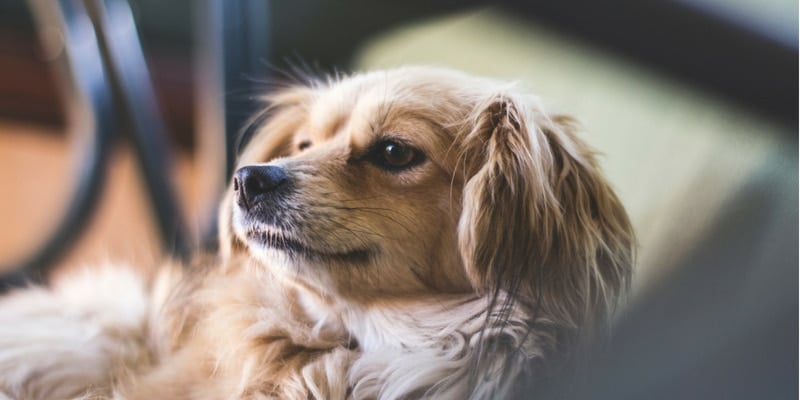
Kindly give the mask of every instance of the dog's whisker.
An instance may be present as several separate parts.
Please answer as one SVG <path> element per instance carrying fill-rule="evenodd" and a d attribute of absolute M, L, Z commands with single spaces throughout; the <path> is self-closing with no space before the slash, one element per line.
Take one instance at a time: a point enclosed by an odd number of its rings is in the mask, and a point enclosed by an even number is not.
<path fill-rule="evenodd" d="M 331 209 L 339 211 L 344 211 L 353 213 L 356 212 L 362 212 L 387 219 L 401 227 L 409 233 L 414 233 L 410 227 L 391 216 L 386 214 L 387 213 L 395 214 L 405 219 L 407 223 L 412 223 L 414 219 L 397 210 L 379 207 L 352 207 L 329 204 L 322 204 L 318 203 L 313 206 L 323 209 Z"/>
<path fill-rule="evenodd" d="M 363 240 L 360 236 L 354 234 L 357 233 L 363 235 L 370 236 L 374 238 L 387 239 L 388 237 L 369 228 L 357 222 L 350 220 L 345 223 L 334 219 L 326 221 L 326 222 L 334 224 L 338 227 L 343 229 L 353 234 L 356 239 Z"/>
<path fill-rule="evenodd" d="M 330 221 L 335 224 L 335 225 L 348 232 L 351 235 L 346 239 L 349 241 L 355 240 L 359 246 L 355 247 L 367 248 L 371 249 L 375 246 L 369 241 L 360 236 L 360 234 L 373 235 L 373 232 L 361 231 L 355 230 L 343 224 L 339 223 L 335 221 Z M 334 233 L 333 230 L 328 230 L 329 233 Z"/>
<path fill-rule="evenodd" d="M 356 208 L 349 208 L 343 209 L 338 207 L 332 206 L 327 206 L 325 207 L 343 211 L 354 211 L 362 212 L 381 217 L 395 224 L 403 229 L 408 233 L 413 234 L 414 232 L 412 229 L 391 216 L 384 214 L 382 214 L 380 209 Z M 411 221 L 410 217 L 408 221 Z"/>

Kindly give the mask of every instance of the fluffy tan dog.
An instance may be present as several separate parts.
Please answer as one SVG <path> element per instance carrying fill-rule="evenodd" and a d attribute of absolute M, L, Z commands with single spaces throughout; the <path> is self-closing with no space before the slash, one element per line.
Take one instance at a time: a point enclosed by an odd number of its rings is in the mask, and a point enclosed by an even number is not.
<path fill-rule="evenodd" d="M 632 258 L 632 231 L 625 211 L 599 171 L 591 150 L 574 135 L 570 118 L 545 115 L 534 99 L 518 92 L 511 85 L 441 69 L 410 67 L 286 88 L 270 95 L 261 126 L 241 155 L 239 166 L 220 211 L 221 254 L 204 267 L 185 269 L 166 266 L 152 283 L 114 265 L 69 277 L 48 288 L 21 289 L 0 301 L 0 394 L 19 399 L 58 399 L 78 396 L 129 399 L 319 399 L 496 398 L 511 395 L 520 378 L 537 380 L 572 367 L 589 341 L 603 337 L 610 316 L 630 278 Z"/>

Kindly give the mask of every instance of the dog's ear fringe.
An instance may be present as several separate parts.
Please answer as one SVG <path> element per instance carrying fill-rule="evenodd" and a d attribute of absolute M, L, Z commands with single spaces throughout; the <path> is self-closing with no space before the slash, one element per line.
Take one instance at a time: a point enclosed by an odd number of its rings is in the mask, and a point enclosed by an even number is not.
<path fill-rule="evenodd" d="M 576 121 L 566 116 L 548 117 L 526 98 L 505 94 L 495 96 L 477 106 L 461 144 L 462 157 L 467 161 L 462 215 L 459 224 L 459 243 L 467 275 L 476 291 L 487 296 L 490 308 L 498 308 L 500 317 L 487 322 L 487 331 L 501 331 L 505 322 L 504 313 L 519 305 L 530 309 L 532 330 L 538 317 L 554 322 L 547 334 L 559 337 L 556 353 L 573 352 L 577 345 L 605 337 L 608 321 L 629 286 L 634 254 L 634 241 L 632 227 L 621 203 L 601 174 L 592 151 L 575 135 Z M 478 364 L 483 355 L 477 351 Z M 502 292 L 504 301 L 497 300 Z"/>

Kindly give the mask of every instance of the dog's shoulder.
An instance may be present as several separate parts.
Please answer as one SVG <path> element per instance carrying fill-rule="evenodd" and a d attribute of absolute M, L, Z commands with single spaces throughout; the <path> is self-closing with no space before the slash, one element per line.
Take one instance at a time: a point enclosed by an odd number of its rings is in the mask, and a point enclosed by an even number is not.
<path fill-rule="evenodd" d="M 224 264 L 208 264 L 186 269 L 165 265 L 154 282 L 152 296 L 155 311 L 151 323 L 151 341 L 158 350 L 158 365 L 129 389 L 134 398 L 137 391 L 152 387 L 168 386 L 177 381 L 225 397 L 254 395 L 260 393 L 280 394 L 280 398 L 343 398 L 347 390 L 347 372 L 357 353 L 349 335 L 335 316 L 320 316 L 310 311 L 300 289 L 286 284 L 262 267 L 248 264 L 248 260 L 229 260 Z"/>

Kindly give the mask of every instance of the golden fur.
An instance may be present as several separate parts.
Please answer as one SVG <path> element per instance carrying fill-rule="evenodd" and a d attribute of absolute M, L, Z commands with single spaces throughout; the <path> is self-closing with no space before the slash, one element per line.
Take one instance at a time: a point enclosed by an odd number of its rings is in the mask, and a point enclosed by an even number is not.
<path fill-rule="evenodd" d="M 91 305 L 100 282 L 88 273 L 49 290 L 23 289 L 0 301 L 0 324 L 0 352 L 0 398 L 45 398 L 77 396 L 135 399 L 309 399 L 495 398 L 511 395 L 521 377 L 535 380 L 572 367 L 590 341 L 602 338 L 611 315 L 629 281 L 632 261 L 632 231 L 626 213 L 601 173 L 591 151 L 574 133 L 574 123 L 567 117 L 546 115 L 536 101 L 507 84 L 443 69 L 408 67 L 288 87 L 269 95 L 259 128 L 240 156 L 239 167 L 269 165 L 285 170 L 291 186 L 270 200 L 242 204 L 243 180 L 229 190 L 220 209 L 220 255 L 203 266 L 184 270 L 166 265 L 154 282 L 142 287 L 113 277 L 118 268 L 107 267 L 105 284 L 134 286 L 117 292 L 120 300 L 71 313 L 54 304 L 63 304 L 63 287 L 87 288 L 80 303 Z M 19 339 L 44 327 L 36 322 L 43 312 L 60 323 L 93 332 L 77 345 L 55 332 L 45 338 Z M 380 157 L 387 143 L 399 144 L 417 157 L 399 169 L 389 169 Z M 135 312 L 119 323 L 121 310 L 135 306 Z M 8 328 L 20 319 L 29 319 L 21 329 Z M 81 371 L 67 378 L 58 368 Z M 66 348 L 63 353 L 47 352 L 56 345 Z M 35 350 L 58 359 L 46 361 Z M 34 295 L 49 306 L 36 305 Z"/>

